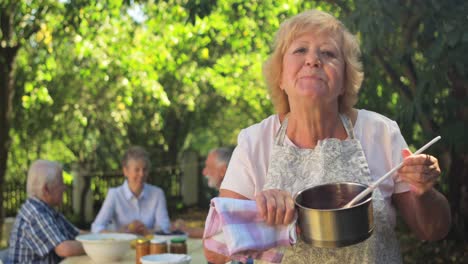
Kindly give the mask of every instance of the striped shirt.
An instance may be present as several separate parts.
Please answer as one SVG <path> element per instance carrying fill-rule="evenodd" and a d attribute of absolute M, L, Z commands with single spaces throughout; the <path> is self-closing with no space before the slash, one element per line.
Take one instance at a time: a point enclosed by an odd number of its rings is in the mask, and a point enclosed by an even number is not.
<path fill-rule="evenodd" d="M 9 253 L 6 263 L 58 263 L 63 259 L 55 253 L 55 247 L 61 243 L 68 240 L 73 240 L 79 234 L 79 230 L 73 225 L 60 213 L 41 200 L 36 198 L 28 198 L 17 214 L 14 226 L 12 230 L 9 242 Z"/>

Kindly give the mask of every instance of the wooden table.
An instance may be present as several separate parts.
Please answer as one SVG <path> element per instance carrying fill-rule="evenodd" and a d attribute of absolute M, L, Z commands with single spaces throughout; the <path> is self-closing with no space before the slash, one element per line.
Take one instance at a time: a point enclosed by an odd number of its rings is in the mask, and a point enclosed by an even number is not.
<path fill-rule="evenodd" d="M 192 257 L 191 264 L 196 264 L 207 263 L 207 262 L 204 256 L 203 251 L 202 239 L 198 239 L 188 238 L 187 241 L 187 254 Z M 68 264 L 95 264 L 91 259 L 91 258 L 86 255 L 79 256 L 69 257 L 65 259 L 59 263 Z M 113 263 L 130 264 L 135 264 L 136 262 L 135 250 L 133 248 L 123 259 L 118 262 Z"/>

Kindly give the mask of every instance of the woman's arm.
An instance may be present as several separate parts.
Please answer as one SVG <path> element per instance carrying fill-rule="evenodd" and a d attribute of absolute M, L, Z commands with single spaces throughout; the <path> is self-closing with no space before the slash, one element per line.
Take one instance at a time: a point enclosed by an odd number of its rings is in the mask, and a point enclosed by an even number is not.
<path fill-rule="evenodd" d="M 433 189 L 420 196 L 417 195 L 411 191 L 393 195 L 393 201 L 407 224 L 419 239 L 432 241 L 442 239 L 445 237 L 449 230 L 451 220 L 449 204 L 446 198 L 440 193 L 434 189 Z"/>
<path fill-rule="evenodd" d="M 164 232 L 168 233 L 170 232 L 171 224 L 170 219 L 168 214 L 166 200 L 164 190 L 163 192 L 162 189 L 158 193 L 157 203 L 157 207 L 155 211 L 155 224 L 153 228 L 154 231 L 156 231 L 158 225 Z"/>
<path fill-rule="evenodd" d="M 446 236 L 450 228 L 451 218 L 449 203 L 443 195 L 433 188 L 433 186 L 440 175 L 440 170 L 437 158 L 424 154 L 412 156 L 410 151 L 406 149 L 402 152 L 404 159 L 404 166 L 398 171 L 400 179 L 411 185 L 411 191 L 392 195 L 393 202 L 400 212 L 405 221 L 418 238 L 425 240 L 439 240 Z"/>
<path fill-rule="evenodd" d="M 114 189 L 109 189 L 109 190 L 101 208 L 99 212 L 91 226 L 91 232 L 96 233 L 105 232 L 109 232 L 105 229 L 107 228 L 107 224 L 112 220 L 112 218 L 114 211 Z"/>

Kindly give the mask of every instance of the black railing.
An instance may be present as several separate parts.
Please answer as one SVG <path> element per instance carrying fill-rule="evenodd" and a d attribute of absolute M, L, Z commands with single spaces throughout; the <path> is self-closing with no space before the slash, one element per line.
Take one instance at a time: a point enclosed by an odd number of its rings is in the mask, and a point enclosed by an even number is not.
<path fill-rule="evenodd" d="M 182 196 L 181 191 L 181 180 L 182 172 L 179 167 L 165 167 L 154 170 L 148 177 L 147 182 L 161 187 L 165 192 L 169 211 L 176 210 L 179 205 Z M 109 173 L 93 173 L 93 175 L 85 176 L 90 178 L 90 183 L 89 188 L 92 193 L 94 215 L 96 215 L 100 208 L 109 188 L 121 185 L 124 181 L 124 176 L 120 173 L 113 172 Z M 3 209 L 6 217 L 14 217 L 21 206 L 27 198 L 26 187 L 26 180 L 20 180 L 8 181 L 4 183 L 3 192 Z M 64 193 L 63 203 L 59 210 L 68 217 L 73 217 L 73 187 L 71 183 Z"/>

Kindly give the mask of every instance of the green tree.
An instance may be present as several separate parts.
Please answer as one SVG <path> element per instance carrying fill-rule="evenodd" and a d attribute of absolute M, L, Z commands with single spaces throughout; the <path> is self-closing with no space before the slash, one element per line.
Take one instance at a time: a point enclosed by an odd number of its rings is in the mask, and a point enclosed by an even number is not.
<path fill-rule="evenodd" d="M 361 105 L 384 113 L 397 119 L 408 142 L 419 147 L 436 135 L 441 135 L 443 139 L 442 143 L 435 146 L 429 150 L 439 157 L 444 173 L 439 187 L 448 196 L 452 209 L 453 229 L 450 237 L 463 241 L 468 241 L 468 206 L 468 140 L 464 135 L 464 129 L 468 121 L 468 85 L 466 61 L 468 61 L 468 36 L 465 25 L 468 21 L 468 2 L 455 0 L 442 2 L 434 1 L 355 1 L 355 6 L 343 6 L 336 0 L 337 5 L 342 6 L 343 16 L 349 25 L 358 32 L 362 42 L 366 77 L 361 97 Z"/>
<path fill-rule="evenodd" d="M 10 130 L 13 111 L 13 100 L 15 93 L 15 76 L 16 60 L 18 53 L 23 46 L 27 45 L 27 43 L 34 34 L 40 30 L 41 24 L 44 23 L 49 12 L 58 12 L 58 4 L 54 1 L 43 1 L 43 6 L 36 3 L 27 4 L 26 2 L 1 0 L 0 5 L 0 101 L 0 127 L 0 193 L 3 193 L 4 180 L 7 167 L 8 156 L 11 143 Z M 0 214 L 0 225 L 3 225 L 3 205 Z M 0 195 L 0 204 L 3 204 L 3 195 Z"/>
<path fill-rule="evenodd" d="M 317 7 L 331 12 L 341 19 L 361 39 L 366 76 L 360 98 L 359 107 L 370 109 L 397 119 L 408 142 L 417 147 L 439 133 L 444 141 L 430 149 L 440 158 L 444 172 L 440 187 L 449 197 L 455 222 L 453 236 L 465 242 L 468 236 L 466 227 L 467 217 L 467 141 L 463 136 L 467 115 L 466 49 L 468 36 L 464 29 L 468 4 L 460 0 L 444 1 L 361 1 L 231 1 L 225 0 L 213 1 L 12 1 L 0 0 L 0 193 L 7 173 L 11 181 L 15 175 L 23 175 L 31 160 L 45 156 L 60 160 L 68 169 L 73 164 L 87 171 L 115 171 L 122 151 L 130 144 L 142 144 L 151 152 L 155 166 L 175 165 L 184 150 L 191 149 L 203 154 L 214 146 L 235 144 L 238 131 L 274 113 L 261 77 L 261 66 L 270 50 L 274 32 L 285 18 L 309 8 Z"/>

